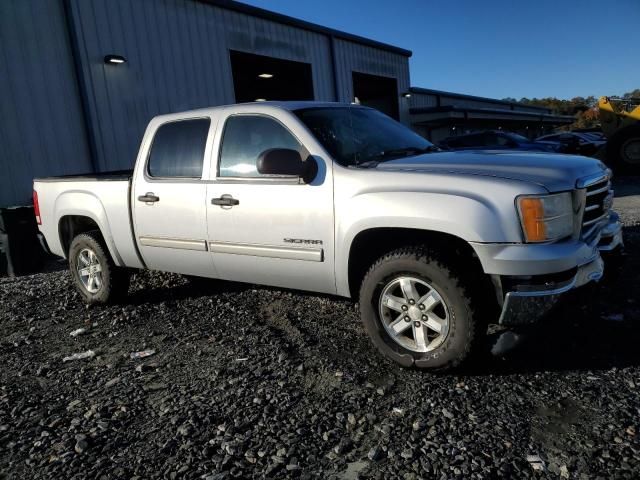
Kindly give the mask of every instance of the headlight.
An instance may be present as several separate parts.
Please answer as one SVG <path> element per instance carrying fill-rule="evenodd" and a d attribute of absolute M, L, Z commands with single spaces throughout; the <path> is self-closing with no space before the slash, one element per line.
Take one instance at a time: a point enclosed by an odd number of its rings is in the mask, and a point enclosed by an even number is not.
<path fill-rule="evenodd" d="M 531 196 L 521 196 L 517 198 L 517 206 L 526 242 L 542 242 L 556 240 L 569 236 L 573 233 L 573 216 L 572 199 L 570 191 L 558 194 Z"/>

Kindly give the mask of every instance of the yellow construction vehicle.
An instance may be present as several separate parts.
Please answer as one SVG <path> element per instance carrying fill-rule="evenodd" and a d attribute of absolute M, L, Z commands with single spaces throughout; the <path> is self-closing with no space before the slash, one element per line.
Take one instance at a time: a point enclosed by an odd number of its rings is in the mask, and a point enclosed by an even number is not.
<path fill-rule="evenodd" d="M 601 97 L 598 102 L 600 119 L 603 132 L 608 139 L 606 151 L 607 162 L 619 170 L 631 173 L 640 173 L 640 98 L 629 98 Z"/>

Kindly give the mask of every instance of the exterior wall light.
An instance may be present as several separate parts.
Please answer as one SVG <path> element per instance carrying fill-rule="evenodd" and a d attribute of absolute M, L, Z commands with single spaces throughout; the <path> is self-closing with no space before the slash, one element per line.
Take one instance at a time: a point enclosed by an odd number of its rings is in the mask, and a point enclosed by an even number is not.
<path fill-rule="evenodd" d="M 107 64 L 121 64 L 126 63 L 126 60 L 123 56 L 119 55 L 109 54 L 104 57 L 104 63 Z"/>
<path fill-rule="evenodd" d="M 410 98 L 411 97 L 411 93 L 410 92 L 406 92 L 402 94 L 402 97 L 406 98 Z"/>
<path fill-rule="evenodd" d="M 273 74 L 267 73 L 262 73 L 257 76 L 264 79 L 269 79 L 273 77 Z"/>

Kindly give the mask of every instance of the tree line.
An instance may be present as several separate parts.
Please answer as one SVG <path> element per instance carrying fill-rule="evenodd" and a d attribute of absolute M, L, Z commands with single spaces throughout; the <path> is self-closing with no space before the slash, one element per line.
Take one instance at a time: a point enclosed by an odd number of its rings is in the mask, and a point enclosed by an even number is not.
<path fill-rule="evenodd" d="M 560 99 L 554 97 L 536 98 L 531 99 L 524 97 L 519 100 L 512 98 L 506 98 L 503 100 L 519 103 L 526 105 L 540 106 L 550 108 L 554 114 L 575 116 L 575 122 L 565 127 L 566 129 L 585 128 L 598 127 L 599 123 L 598 98 L 593 96 L 583 97 L 578 96 L 568 100 Z M 640 99 L 640 89 L 636 89 L 623 95 L 620 98 L 633 99 L 631 98 Z"/>

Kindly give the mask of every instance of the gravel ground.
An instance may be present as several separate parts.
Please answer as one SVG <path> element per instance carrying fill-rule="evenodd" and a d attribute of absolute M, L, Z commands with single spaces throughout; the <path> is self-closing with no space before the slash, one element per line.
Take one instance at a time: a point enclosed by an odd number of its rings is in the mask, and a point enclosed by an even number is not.
<path fill-rule="evenodd" d="M 627 256 L 620 272 L 597 285 L 574 293 L 525 342 L 506 355 L 488 358 L 457 374 L 435 375 L 399 368 L 382 359 L 368 343 L 352 302 L 328 297 L 242 285 L 213 283 L 196 289 L 180 276 L 147 272 L 136 275 L 127 304 L 87 309 L 71 287 L 69 274 L 62 269 L 16 279 L 0 279 L 0 478 L 249 478 L 253 477 L 354 479 L 359 478 L 638 478 L 640 474 L 640 349 L 640 316 L 637 273 L 640 262 L 640 178 L 618 181 L 616 205 L 626 225 Z M 96 352 L 93 358 L 63 362 L 64 357 L 89 350 Z M 156 354 L 142 359 L 130 359 L 131 352 L 153 349 Z M 70 333 L 82 327 L 87 331 L 74 337 Z"/>

